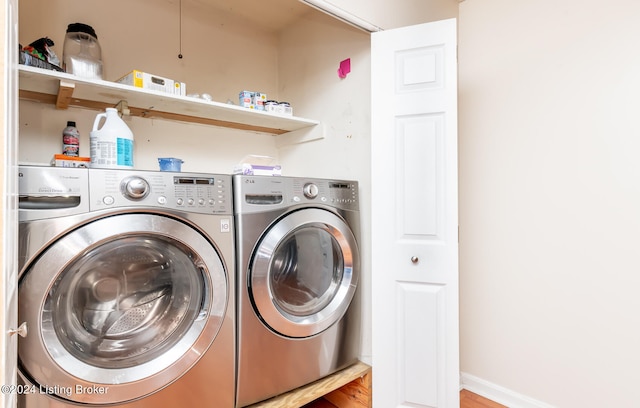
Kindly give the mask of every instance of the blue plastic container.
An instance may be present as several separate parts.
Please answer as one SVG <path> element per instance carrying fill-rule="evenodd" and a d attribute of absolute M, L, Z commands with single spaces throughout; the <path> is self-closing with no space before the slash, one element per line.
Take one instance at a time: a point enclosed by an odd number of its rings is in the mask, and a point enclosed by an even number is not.
<path fill-rule="evenodd" d="M 181 172 L 181 166 L 184 161 L 178 158 L 158 158 L 159 165 L 160 171 Z"/>

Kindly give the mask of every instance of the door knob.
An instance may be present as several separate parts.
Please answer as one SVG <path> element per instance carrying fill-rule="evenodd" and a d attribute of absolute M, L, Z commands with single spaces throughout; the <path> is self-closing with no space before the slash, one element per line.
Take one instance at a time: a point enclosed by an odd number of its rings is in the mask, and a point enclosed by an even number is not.
<path fill-rule="evenodd" d="M 413 264 L 417 264 L 419 262 L 419 258 L 417 256 L 413 256 L 411 257 L 411 261 Z"/>
<path fill-rule="evenodd" d="M 24 322 L 16 329 L 9 329 L 8 332 L 10 336 L 17 334 L 23 338 L 27 336 L 28 332 L 27 324 L 28 323 Z"/>

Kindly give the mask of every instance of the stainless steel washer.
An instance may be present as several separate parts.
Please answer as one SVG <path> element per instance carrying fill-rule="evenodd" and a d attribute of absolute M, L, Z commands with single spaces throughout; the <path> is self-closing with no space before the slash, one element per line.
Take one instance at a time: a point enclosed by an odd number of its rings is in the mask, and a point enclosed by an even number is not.
<path fill-rule="evenodd" d="M 235 349 L 234 238 L 231 177 L 223 175 L 24 166 L 19 169 L 19 265 L 18 320 L 27 324 L 28 336 L 19 339 L 19 379 L 22 391 L 18 402 L 20 407 L 50 407 L 115 405 L 133 408 L 199 405 L 203 400 L 217 407 L 234 407 Z"/>
<path fill-rule="evenodd" d="M 348 181 L 277 177 L 241 176 L 233 177 L 237 233 L 238 361 L 237 406 L 242 407 L 274 396 L 319 379 L 357 361 L 360 337 L 359 303 L 354 301 L 360 273 L 360 257 L 357 239 L 359 231 L 358 184 L 354 181 Z"/>

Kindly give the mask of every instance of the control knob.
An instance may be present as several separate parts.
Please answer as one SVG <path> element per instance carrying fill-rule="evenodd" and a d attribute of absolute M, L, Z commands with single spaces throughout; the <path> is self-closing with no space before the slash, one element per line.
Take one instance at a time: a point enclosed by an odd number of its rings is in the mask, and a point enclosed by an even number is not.
<path fill-rule="evenodd" d="M 122 181 L 121 186 L 122 192 L 125 197 L 132 200 L 138 200 L 142 199 L 147 196 L 150 190 L 150 187 L 147 181 L 141 177 L 136 176 L 132 176 L 127 178 Z"/>
<path fill-rule="evenodd" d="M 319 190 L 317 185 L 313 183 L 306 183 L 303 188 L 303 193 L 305 197 L 309 199 L 313 199 L 317 197 Z"/>

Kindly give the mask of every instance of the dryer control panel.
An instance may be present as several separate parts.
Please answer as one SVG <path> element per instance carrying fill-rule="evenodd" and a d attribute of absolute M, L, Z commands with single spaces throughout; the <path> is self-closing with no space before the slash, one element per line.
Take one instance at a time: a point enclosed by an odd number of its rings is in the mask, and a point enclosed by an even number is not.
<path fill-rule="evenodd" d="M 144 171 L 124 170 L 91 169 L 89 173 L 90 189 L 90 209 L 95 210 L 123 207 L 157 207 L 175 209 L 182 211 L 211 214 L 232 214 L 232 204 L 231 177 L 227 175 Z"/>
<path fill-rule="evenodd" d="M 352 209 L 357 210 L 358 199 L 357 182 L 353 181 L 319 180 L 320 179 L 292 179 L 292 194 L 291 199 L 292 203 L 314 202 L 315 201 L 328 204 L 335 207 L 346 209 Z"/>
<path fill-rule="evenodd" d="M 300 204 L 321 204 L 345 210 L 359 211 L 358 186 L 358 181 L 308 178 L 261 176 L 245 176 L 235 175 L 234 180 L 236 199 L 236 212 L 258 212 L 272 209 L 289 207 Z"/>

